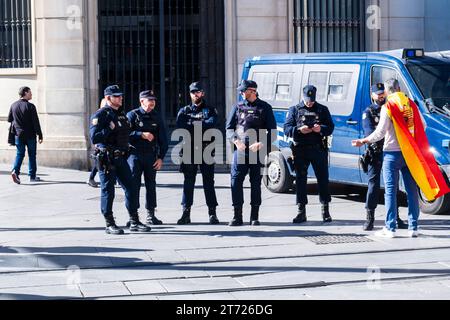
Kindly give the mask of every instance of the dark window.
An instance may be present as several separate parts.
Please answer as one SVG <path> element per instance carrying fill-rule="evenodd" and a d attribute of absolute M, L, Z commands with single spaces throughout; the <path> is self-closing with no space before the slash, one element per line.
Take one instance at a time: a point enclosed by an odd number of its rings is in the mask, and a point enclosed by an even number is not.
<path fill-rule="evenodd" d="M 439 107 L 449 106 L 450 102 L 450 64 L 446 64 L 442 63 L 438 64 L 430 64 L 408 63 L 407 67 L 425 99 L 433 99 L 434 104 Z"/>
<path fill-rule="evenodd" d="M 31 45 L 32 35 L 31 8 L 31 0 L 0 0 L 0 68 L 29 68 L 33 67 L 32 54 L 32 43 Z"/>
<path fill-rule="evenodd" d="M 294 19 L 295 49 L 297 53 L 324 52 L 360 52 L 365 50 L 365 20 L 364 1 L 356 0 L 294 0 Z"/>

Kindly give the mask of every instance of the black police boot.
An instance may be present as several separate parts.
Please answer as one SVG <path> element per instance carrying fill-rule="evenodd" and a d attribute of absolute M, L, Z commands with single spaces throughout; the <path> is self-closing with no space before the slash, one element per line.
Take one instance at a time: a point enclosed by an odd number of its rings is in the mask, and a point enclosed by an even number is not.
<path fill-rule="evenodd" d="M 332 222 L 332 218 L 329 212 L 329 206 L 328 204 L 324 204 L 323 206 L 322 204 L 322 215 L 324 223 L 330 223 Z"/>
<path fill-rule="evenodd" d="M 367 219 L 363 229 L 365 231 L 371 231 L 374 229 L 375 215 L 375 210 L 367 210 Z"/>
<path fill-rule="evenodd" d="M 130 232 L 145 233 L 147 233 L 151 231 L 151 228 L 145 225 L 140 222 L 138 214 L 137 213 L 135 214 L 130 215 L 130 226 L 129 228 Z"/>
<path fill-rule="evenodd" d="M 163 225 L 163 222 L 157 218 L 156 219 L 155 213 L 155 209 L 150 209 L 148 210 L 147 219 L 147 225 Z"/>
<path fill-rule="evenodd" d="M 252 206 L 251 212 L 251 216 L 250 225 L 253 226 L 259 226 L 261 225 L 259 219 L 259 213 L 260 207 L 258 206 Z"/>
<path fill-rule="evenodd" d="M 234 216 L 233 220 L 229 223 L 229 226 L 234 227 L 243 226 L 243 208 L 241 207 L 235 207 L 234 210 Z"/>
<path fill-rule="evenodd" d="M 209 207 L 209 221 L 211 225 L 216 225 L 220 224 L 220 222 L 218 218 L 217 219 L 217 215 L 216 208 L 215 207 L 211 207 L 210 209 Z"/>
<path fill-rule="evenodd" d="M 186 225 L 191 224 L 191 217 L 190 219 L 191 212 L 191 208 L 185 207 L 184 209 L 183 207 L 183 212 L 182 216 L 180 220 L 178 220 L 177 224 L 180 225 Z"/>
<path fill-rule="evenodd" d="M 306 210 L 306 206 L 302 204 L 299 204 L 298 207 L 298 214 L 296 218 L 293 221 L 294 224 L 299 224 L 307 222 Z"/>
<path fill-rule="evenodd" d="M 106 233 L 112 235 L 123 235 L 124 233 L 125 232 L 116 225 L 114 217 L 111 215 L 107 216 L 105 216 L 106 226 Z"/>
<path fill-rule="evenodd" d="M 405 223 L 397 214 L 397 225 L 398 229 L 406 230 L 409 229 L 408 223 Z"/>

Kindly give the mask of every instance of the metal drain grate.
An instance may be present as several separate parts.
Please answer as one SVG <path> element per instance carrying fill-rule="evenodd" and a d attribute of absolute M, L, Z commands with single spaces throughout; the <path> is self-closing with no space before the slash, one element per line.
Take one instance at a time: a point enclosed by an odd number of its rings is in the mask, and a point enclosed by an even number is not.
<path fill-rule="evenodd" d="M 304 238 L 318 245 L 338 244 L 359 243 L 365 243 L 372 242 L 374 241 L 370 239 L 365 236 L 359 235 L 314 235 L 310 236 L 304 236 Z"/>

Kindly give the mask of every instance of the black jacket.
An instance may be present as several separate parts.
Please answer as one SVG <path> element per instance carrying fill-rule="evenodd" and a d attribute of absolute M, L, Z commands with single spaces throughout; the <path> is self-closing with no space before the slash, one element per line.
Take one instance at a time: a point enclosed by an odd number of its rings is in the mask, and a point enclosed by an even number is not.
<path fill-rule="evenodd" d="M 43 136 L 37 112 L 35 105 L 25 100 L 21 99 L 13 104 L 11 107 L 8 118 L 8 122 L 12 123 L 16 132 L 16 134 L 19 138 L 27 140 L 36 138 L 37 135 L 41 141 Z"/>

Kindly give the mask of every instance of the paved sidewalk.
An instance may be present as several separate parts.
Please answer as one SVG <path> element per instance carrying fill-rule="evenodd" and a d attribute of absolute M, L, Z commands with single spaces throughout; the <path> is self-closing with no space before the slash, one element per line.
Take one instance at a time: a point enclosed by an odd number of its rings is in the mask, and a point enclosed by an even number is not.
<path fill-rule="evenodd" d="M 319 201 L 312 184 L 308 214 L 309 222 L 300 227 L 290 224 L 296 213 L 294 194 L 273 194 L 263 189 L 264 204 L 261 211 L 262 227 L 231 228 L 226 225 L 232 217 L 231 197 L 229 175 L 219 174 L 216 179 L 219 202 L 218 216 L 223 224 L 210 227 L 199 176 L 192 217 L 193 224 L 189 226 L 176 226 L 181 210 L 182 174 L 165 172 L 158 175 L 159 216 L 167 224 L 155 228 L 150 235 L 129 234 L 119 237 L 108 236 L 104 232 L 104 221 L 99 212 L 99 191 L 86 186 L 88 173 L 61 169 L 39 168 L 43 183 L 14 185 L 9 174 L 10 166 L 0 165 L 0 299 L 53 299 L 66 298 L 174 300 L 179 299 L 235 300 L 374 299 L 450 299 L 450 216 L 421 216 L 421 238 L 415 239 L 407 238 L 407 231 L 399 231 L 399 239 L 378 239 L 370 232 L 363 232 L 365 189 L 333 186 L 332 214 L 335 220 L 330 226 L 321 222 Z M 119 224 L 125 225 L 127 218 L 122 190 L 116 189 L 115 215 Z M 384 215 L 384 206 L 380 205 L 377 214 L 377 229 L 381 228 Z M 402 207 L 401 216 L 406 219 L 406 208 Z M 245 218 L 249 220 L 249 206 L 245 210 Z M 249 200 L 249 187 L 247 183 L 246 200 Z"/>

